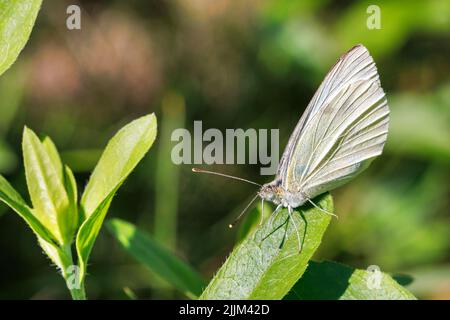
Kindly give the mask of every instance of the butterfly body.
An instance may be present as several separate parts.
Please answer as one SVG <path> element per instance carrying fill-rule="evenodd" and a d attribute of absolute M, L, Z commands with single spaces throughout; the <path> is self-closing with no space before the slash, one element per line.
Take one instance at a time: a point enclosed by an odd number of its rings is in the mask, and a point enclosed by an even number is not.
<path fill-rule="evenodd" d="M 260 190 L 258 194 L 262 199 L 273 202 L 275 204 L 287 208 L 287 207 L 296 208 L 302 205 L 307 201 L 308 197 L 301 191 L 297 192 L 293 192 L 284 189 L 281 183 L 281 180 L 274 180 L 273 182 L 263 185 Z"/>

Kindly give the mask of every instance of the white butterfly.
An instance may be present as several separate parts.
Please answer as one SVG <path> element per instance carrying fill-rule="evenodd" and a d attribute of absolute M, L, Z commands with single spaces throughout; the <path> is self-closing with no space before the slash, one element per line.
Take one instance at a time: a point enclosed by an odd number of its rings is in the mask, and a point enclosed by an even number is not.
<path fill-rule="evenodd" d="M 362 45 L 357 45 L 344 54 L 330 70 L 302 116 L 289 140 L 279 165 L 275 179 L 271 182 L 263 185 L 257 195 L 263 200 L 271 201 L 278 206 L 273 215 L 283 207 L 287 208 L 291 218 L 292 210 L 308 202 L 316 206 L 311 200 L 318 195 L 342 185 L 364 170 L 376 156 L 381 154 L 387 137 L 389 118 L 389 110 L 384 92 L 381 86 L 375 64 L 367 49 Z M 197 169 L 196 172 L 206 171 Z"/>
<path fill-rule="evenodd" d="M 289 209 L 295 208 L 322 193 L 333 189 L 347 182 L 366 168 L 375 157 L 381 154 L 387 137 L 389 118 L 389 110 L 384 92 L 381 86 L 375 64 L 367 49 L 361 45 L 357 45 L 341 57 L 328 74 L 312 99 L 290 138 L 279 165 L 276 177 L 272 182 L 262 186 L 258 196 Z"/>
<path fill-rule="evenodd" d="M 387 137 L 389 120 L 389 109 L 385 95 L 380 83 L 375 64 L 367 49 L 362 45 L 357 45 L 340 58 L 327 75 L 305 111 L 290 138 L 279 165 L 276 177 L 273 181 L 262 186 L 258 194 L 264 200 L 268 200 L 278 205 L 276 211 L 283 207 L 288 209 L 289 214 L 307 201 L 315 205 L 310 199 L 344 184 L 368 167 L 371 161 L 382 152 Z"/>

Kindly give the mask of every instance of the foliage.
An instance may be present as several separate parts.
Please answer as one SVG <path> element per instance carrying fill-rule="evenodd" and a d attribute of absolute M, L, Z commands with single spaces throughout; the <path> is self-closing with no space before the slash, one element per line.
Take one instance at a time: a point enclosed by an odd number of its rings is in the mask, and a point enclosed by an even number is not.
<path fill-rule="evenodd" d="M 333 262 L 319 263 L 310 260 L 320 244 L 331 218 L 317 208 L 309 206 L 295 212 L 291 221 L 286 209 L 273 219 L 269 216 L 262 226 L 249 230 L 210 282 L 199 298 L 206 300 L 269 299 L 355 299 L 416 299 L 413 295 L 400 285 L 388 275 L 380 273 L 381 277 L 378 287 L 372 288 L 368 286 L 371 271 L 357 270 Z M 191 298 L 195 297 L 202 285 L 200 278 L 193 270 L 131 224 L 118 220 L 111 220 L 109 224 L 109 230 L 122 245 L 124 249 L 176 288 L 188 294 Z M 325 195 L 315 199 L 318 205 L 329 212 L 333 210 L 332 199 L 330 195 Z M 299 243 L 294 223 L 298 228 L 301 239 Z"/>
<path fill-rule="evenodd" d="M 162 278 L 189 297 L 194 298 L 200 295 L 205 285 L 202 278 L 192 267 L 188 265 L 171 253 L 165 248 L 159 244 L 147 234 L 137 229 L 134 225 L 119 219 L 114 219 L 108 222 L 108 229 L 116 238 L 127 252 L 128 252 L 139 261 Z"/>
<path fill-rule="evenodd" d="M 77 200 L 78 194 L 76 181 L 70 168 L 62 163 L 55 146 L 48 136 L 41 141 L 32 130 L 25 128 L 23 135 L 23 148 L 24 162 L 28 188 L 33 207 L 29 207 L 21 197 L 4 178 L 0 175 L 0 199 L 18 213 L 32 229 L 36 235 L 40 244 L 44 251 L 60 270 L 74 299 L 85 299 L 84 283 L 89 256 L 113 197 L 123 182 L 151 147 L 156 136 L 156 119 L 153 114 L 136 120 L 124 127 L 110 140 L 85 189 L 79 204 Z M 74 264 L 72 257 L 71 248 L 75 236 L 79 271 L 73 268 Z"/>
<path fill-rule="evenodd" d="M 0 2 L 0 10 L 1 14 L 0 25 L 0 75 L 4 73 L 14 62 L 26 43 L 29 37 L 35 22 L 38 13 L 41 6 L 42 0 L 8 0 Z"/>
<path fill-rule="evenodd" d="M 304 275 L 292 288 L 290 292 L 285 299 L 302 300 L 401 300 L 411 300 L 416 298 L 387 274 L 380 272 L 380 279 L 378 284 L 367 285 L 371 281 L 370 277 L 374 275 L 374 271 L 360 270 L 349 267 L 338 263 L 326 261 L 321 263 L 311 261 Z"/>

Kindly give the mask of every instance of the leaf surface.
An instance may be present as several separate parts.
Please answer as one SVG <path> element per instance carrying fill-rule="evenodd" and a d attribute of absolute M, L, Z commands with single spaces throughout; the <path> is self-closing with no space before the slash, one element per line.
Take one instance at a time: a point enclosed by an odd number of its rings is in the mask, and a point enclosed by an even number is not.
<path fill-rule="evenodd" d="M 4 73 L 15 61 L 28 40 L 33 27 L 42 2 L 42 0 L 4 0 L 0 2 L 0 75 Z"/>
<path fill-rule="evenodd" d="M 285 299 L 302 300 L 407 300 L 416 299 L 408 290 L 403 287 L 387 274 L 382 272 L 364 270 L 356 269 L 338 263 L 326 261 L 321 263 L 312 261 L 304 275 L 295 285 Z"/>
<path fill-rule="evenodd" d="M 156 137 L 157 125 L 156 117 L 152 114 L 138 119 L 123 127 L 109 142 L 92 174 L 81 200 L 81 213 L 84 220 L 78 232 L 76 240 L 76 245 L 79 263 L 81 268 L 80 275 L 80 282 L 84 281 L 88 259 L 97 236 L 100 230 L 112 200 L 116 192 L 128 176 L 148 151 L 152 145 Z"/>
<path fill-rule="evenodd" d="M 288 210 L 281 211 L 271 226 L 270 219 L 266 219 L 263 225 L 253 233 L 249 234 L 233 251 L 199 298 L 208 300 L 217 299 L 282 299 L 295 284 L 305 271 L 312 256 L 320 244 L 322 237 L 330 222 L 331 217 L 313 206 L 304 206 L 292 214 L 299 231 L 300 243 L 297 238 L 297 234 L 292 220 L 288 219 Z M 328 211 L 333 212 L 332 198 L 328 193 L 314 199 L 319 206 Z M 303 211 L 304 220 L 299 212 Z M 303 247 L 299 254 L 299 246 Z"/>

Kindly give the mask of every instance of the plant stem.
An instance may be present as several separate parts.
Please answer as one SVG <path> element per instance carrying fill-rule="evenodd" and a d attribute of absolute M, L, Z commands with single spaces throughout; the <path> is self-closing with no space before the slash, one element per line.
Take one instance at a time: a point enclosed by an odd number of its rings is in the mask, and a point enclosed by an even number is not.
<path fill-rule="evenodd" d="M 73 288 L 71 289 L 69 286 L 68 289 L 69 289 L 73 300 L 86 300 L 86 296 L 85 292 L 84 283 L 82 283 L 79 289 Z"/>
<path fill-rule="evenodd" d="M 63 276 L 66 282 L 66 285 L 70 292 L 71 296 L 73 300 L 86 300 L 86 297 L 84 284 L 84 280 L 80 282 L 78 278 L 79 276 L 79 266 L 75 265 L 74 266 L 71 249 L 70 243 L 69 245 L 62 247 L 63 254 L 65 255 L 65 261 L 64 265 Z"/>

